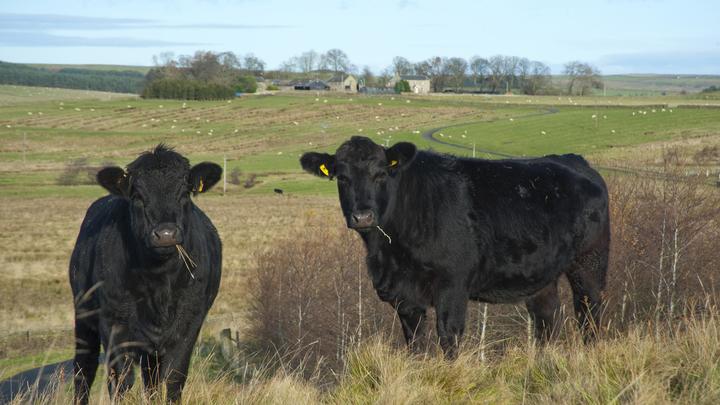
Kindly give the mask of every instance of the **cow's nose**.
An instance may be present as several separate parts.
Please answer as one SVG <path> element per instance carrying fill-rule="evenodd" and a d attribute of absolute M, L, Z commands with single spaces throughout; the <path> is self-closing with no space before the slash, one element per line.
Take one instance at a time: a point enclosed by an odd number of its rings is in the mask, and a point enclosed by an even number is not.
<path fill-rule="evenodd" d="M 352 214 L 351 219 L 351 226 L 354 228 L 367 228 L 373 226 L 375 220 L 374 218 L 374 214 L 372 210 L 363 210 L 361 211 L 357 211 Z"/>
<path fill-rule="evenodd" d="M 152 233 L 151 237 L 153 246 L 160 247 L 166 247 L 176 245 L 182 242 L 178 239 L 180 238 L 180 233 L 176 225 L 172 223 L 162 223 L 155 228 Z"/>

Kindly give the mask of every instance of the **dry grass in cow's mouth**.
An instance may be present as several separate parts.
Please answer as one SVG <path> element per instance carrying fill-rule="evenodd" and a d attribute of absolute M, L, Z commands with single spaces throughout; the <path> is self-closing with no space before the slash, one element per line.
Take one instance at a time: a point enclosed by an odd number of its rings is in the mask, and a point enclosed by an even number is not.
<path fill-rule="evenodd" d="M 197 266 L 195 262 L 184 248 L 180 244 L 176 244 L 175 246 L 178 252 L 179 257 L 180 257 L 192 278 L 195 279 L 195 275 L 192 273 L 191 266 L 196 269 Z"/>

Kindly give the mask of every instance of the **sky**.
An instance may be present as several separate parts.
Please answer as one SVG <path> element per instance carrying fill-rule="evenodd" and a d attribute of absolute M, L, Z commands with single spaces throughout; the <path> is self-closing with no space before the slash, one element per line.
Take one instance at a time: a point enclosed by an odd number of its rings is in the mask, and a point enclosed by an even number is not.
<path fill-rule="evenodd" d="M 321 53 L 332 48 L 342 49 L 357 67 L 369 66 L 375 73 L 387 68 L 395 56 L 402 56 L 414 62 L 437 56 L 470 58 L 474 56 L 513 55 L 543 62 L 559 75 L 565 62 L 577 60 L 593 64 L 606 74 L 649 73 L 686 74 L 720 74 L 720 0 L 535 0 L 444 0 L 440 1 L 420 0 L 353 1 L 347 0 L 61 0 L 0 0 L 0 61 L 23 63 L 153 65 L 153 55 L 169 52 L 179 55 L 193 54 L 196 50 L 231 51 L 239 55 L 252 53 L 266 62 L 268 69 L 275 69 L 285 60 L 311 49 Z"/>

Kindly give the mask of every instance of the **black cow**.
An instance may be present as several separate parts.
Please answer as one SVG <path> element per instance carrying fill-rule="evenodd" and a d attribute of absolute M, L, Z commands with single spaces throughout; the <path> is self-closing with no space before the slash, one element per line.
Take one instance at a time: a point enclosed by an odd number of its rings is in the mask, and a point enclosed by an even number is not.
<path fill-rule="evenodd" d="M 447 356 L 453 357 L 464 329 L 468 299 L 494 303 L 524 301 L 535 322 L 536 337 L 548 340 L 555 332 L 558 307 L 557 281 L 563 273 L 568 277 L 574 294 L 574 306 L 586 338 L 591 338 L 598 327 L 608 261 L 609 239 L 608 193 L 603 178 L 579 155 L 548 156 L 534 159 L 492 161 L 457 157 L 416 150 L 415 145 L 403 141 L 387 149 L 366 138 L 355 136 L 341 145 L 334 155 L 313 152 L 304 154 L 300 160 L 304 170 L 319 176 L 337 180 L 340 202 L 348 227 L 357 230 L 366 244 L 368 271 L 379 297 L 396 308 L 407 344 L 411 346 L 424 331 L 423 325 L 427 307 L 436 307 L 438 339 Z"/>
<path fill-rule="evenodd" d="M 206 192 L 220 179 L 222 169 L 214 163 L 200 163 L 191 168 L 186 158 L 161 144 L 152 151 L 142 154 L 124 170 L 119 167 L 108 167 L 98 171 L 97 182 L 111 193 L 94 202 L 87 211 L 70 261 L 69 276 L 75 302 L 75 324 L 76 350 L 74 364 L 75 402 L 86 403 L 97 370 L 100 345 L 104 348 L 108 370 L 108 387 L 111 397 L 122 394 L 132 386 L 134 362 L 139 362 L 145 387 L 152 396 L 161 381 L 166 382 L 168 399 L 173 402 L 180 400 L 188 369 L 191 353 L 202 323 L 217 294 L 221 276 L 221 244 L 217 231 L 209 219 L 191 200 L 191 194 Z"/>

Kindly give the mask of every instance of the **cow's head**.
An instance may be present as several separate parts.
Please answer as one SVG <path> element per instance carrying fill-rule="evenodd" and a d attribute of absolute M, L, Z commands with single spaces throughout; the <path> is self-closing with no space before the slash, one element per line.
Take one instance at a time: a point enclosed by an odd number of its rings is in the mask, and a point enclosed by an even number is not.
<path fill-rule="evenodd" d="M 97 182 L 112 194 L 126 198 L 130 201 L 130 225 L 134 236 L 141 246 L 146 248 L 155 255 L 163 256 L 175 252 L 175 245 L 181 245 L 188 231 L 188 220 L 192 206 L 190 196 L 208 191 L 220 178 L 222 171 L 219 165 L 207 162 L 199 163 L 191 168 L 188 159 L 160 143 L 153 151 L 144 153 L 127 166 L 127 171 L 117 166 L 104 168 L 97 173 Z"/>
<path fill-rule="evenodd" d="M 405 142 L 398 143 L 389 148 L 382 147 L 366 137 L 354 136 L 339 147 L 334 155 L 313 152 L 305 153 L 300 159 L 303 169 L 312 174 L 330 179 L 337 179 L 338 190 L 342 210 L 348 227 L 361 231 L 367 230 L 382 224 L 384 216 L 396 197 L 393 191 L 401 173 L 414 159 L 416 151 L 415 145 Z"/>

